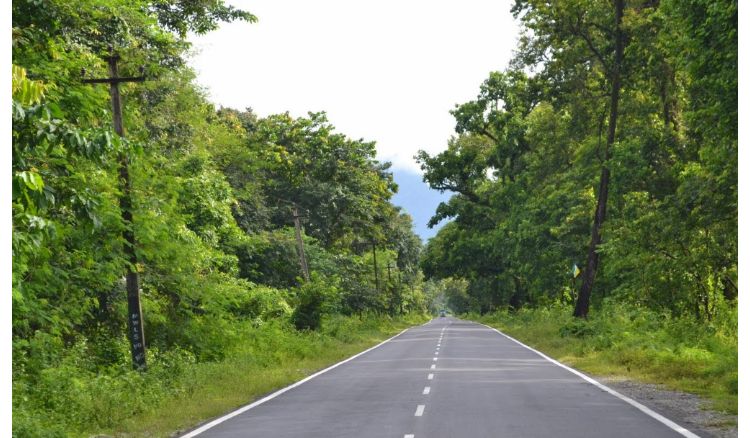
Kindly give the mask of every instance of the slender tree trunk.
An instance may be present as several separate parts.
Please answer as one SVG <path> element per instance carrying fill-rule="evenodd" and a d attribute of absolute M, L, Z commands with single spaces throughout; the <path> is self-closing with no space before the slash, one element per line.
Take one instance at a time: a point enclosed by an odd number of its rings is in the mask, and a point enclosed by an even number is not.
<path fill-rule="evenodd" d="M 581 288 L 573 315 L 580 318 L 587 318 L 592 290 L 599 263 L 599 255 L 596 250 L 601 241 L 601 229 L 606 217 L 606 211 L 610 176 L 609 161 L 610 150 L 615 140 L 621 82 L 621 70 L 624 48 L 624 37 L 621 27 L 624 0 L 615 0 L 614 4 L 615 8 L 615 59 L 610 71 L 612 87 L 607 138 L 604 154 L 604 161 L 602 165 L 597 205 L 593 221 L 591 239 L 588 251 L 587 261 L 583 275 L 583 280 Z"/>

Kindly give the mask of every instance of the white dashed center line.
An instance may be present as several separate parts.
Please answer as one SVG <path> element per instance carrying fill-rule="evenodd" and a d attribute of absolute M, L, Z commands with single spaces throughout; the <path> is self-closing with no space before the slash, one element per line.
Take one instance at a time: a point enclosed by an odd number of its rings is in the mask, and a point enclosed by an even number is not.
<path fill-rule="evenodd" d="M 436 362 L 438 358 L 439 352 L 446 327 L 443 327 L 439 338 L 436 347 L 435 354 L 434 352 L 433 362 Z M 418 405 L 415 412 L 414 416 L 419 417 L 423 416 L 425 405 Z M 431 386 L 426 386 L 423 390 L 423 395 L 429 395 L 431 391 Z M 434 379 L 434 373 L 429 373 L 427 377 L 429 381 Z M 414 438 L 414 434 L 405 434 L 403 438 Z M 436 370 L 436 364 L 432 364 L 430 368 L 432 370 Z"/>

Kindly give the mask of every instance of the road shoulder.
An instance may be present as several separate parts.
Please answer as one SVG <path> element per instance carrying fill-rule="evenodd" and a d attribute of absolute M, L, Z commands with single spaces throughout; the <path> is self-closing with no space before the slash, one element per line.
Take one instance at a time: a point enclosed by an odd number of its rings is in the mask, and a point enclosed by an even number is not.
<path fill-rule="evenodd" d="M 737 416 L 715 411 L 708 408 L 709 402 L 696 395 L 667 389 L 659 385 L 639 382 L 620 376 L 592 376 L 591 377 L 622 394 L 639 402 L 653 410 L 694 431 L 702 437 L 723 438 L 734 438 L 738 437 Z"/>

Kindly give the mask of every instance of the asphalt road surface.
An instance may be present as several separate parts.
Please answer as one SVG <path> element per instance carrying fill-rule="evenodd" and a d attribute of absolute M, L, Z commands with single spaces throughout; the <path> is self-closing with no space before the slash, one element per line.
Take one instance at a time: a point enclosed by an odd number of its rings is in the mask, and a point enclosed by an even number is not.
<path fill-rule="evenodd" d="M 365 437 L 423 438 L 536 437 L 574 438 L 597 437 L 629 437 L 648 438 L 697 436 L 668 420 L 629 400 L 542 356 L 534 351 L 488 327 L 444 316 L 406 331 L 379 346 L 241 412 L 235 412 L 195 430 L 183 437 L 215 438 L 262 437 L 348 438 Z"/>

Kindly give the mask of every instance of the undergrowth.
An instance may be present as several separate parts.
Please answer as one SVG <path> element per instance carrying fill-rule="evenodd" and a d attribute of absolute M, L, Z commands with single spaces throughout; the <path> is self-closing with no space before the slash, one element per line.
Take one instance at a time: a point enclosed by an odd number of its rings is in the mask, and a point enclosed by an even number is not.
<path fill-rule="evenodd" d="M 651 383 L 663 384 L 670 388 L 697 394 L 710 399 L 712 408 L 736 414 L 738 393 L 738 362 L 737 309 L 728 309 L 722 317 L 709 322 L 698 322 L 692 317 L 674 317 L 639 306 L 605 301 L 601 307 L 592 310 L 587 320 L 573 318 L 571 308 L 560 306 L 520 310 L 516 312 L 502 311 L 482 316 L 475 314 L 466 317 L 495 327 L 554 358 L 590 373 L 602 375 L 620 376 Z"/>
<path fill-rule="evenodd" d="M 208 418 L 214 417 L 288 384 L 355 353 L 410 325 L 426 321 L 426 316 L 410 315 L 397 318 L 369 315 L 362 318 L 332 315 L 325 317 L 319 331 L 296 331 L 288 319 L 272 320 L 261 324 L 235 323 L 232 345 L 224 345 L 225 353 L 221 360 L 199 360 L 193 353 L 177 348 L 166 351 L 149 350 L 149 370 L 143 373 L 129 370 L 127 343 L 123 340 L 120 344 L 124 359 L 120 366 L 102 369 L 90 363 L 92 357 L 86 355 L 86 345 L 82 343 L 69 350 L 57 366 L 45 368 L 38 376 L 13 379 L 13 434 L 17 437 L 81 437 L 102 434 L 121 436 L 168 436 L 177 430 L 185 430 Z"/>

